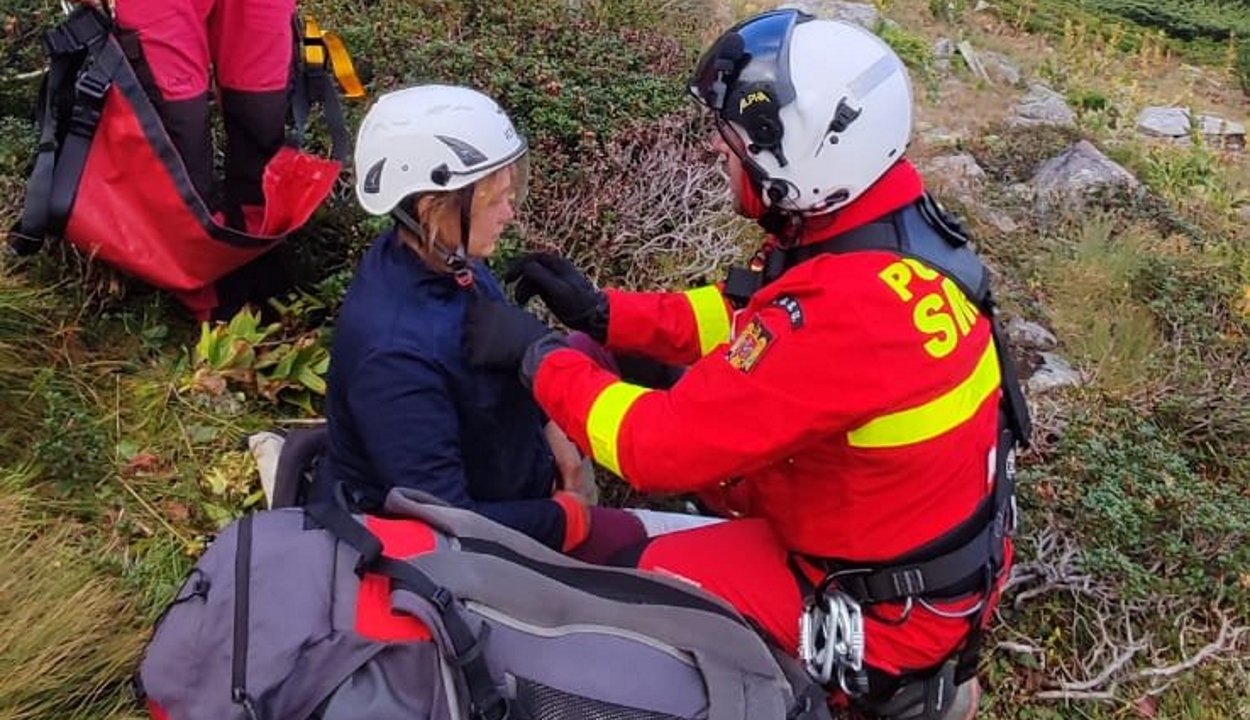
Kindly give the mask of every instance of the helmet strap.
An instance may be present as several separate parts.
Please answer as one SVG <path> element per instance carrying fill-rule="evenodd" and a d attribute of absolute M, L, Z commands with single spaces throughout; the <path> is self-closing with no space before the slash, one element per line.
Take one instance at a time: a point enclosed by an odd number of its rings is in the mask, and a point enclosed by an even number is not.
<path fill-rule="evenodd" d="M 448 265 L 452 270 L 458 285 L 467 288 L 473 285 L 473 276 L 467 262 L 469 240 L 471 233 L 472 211 L 476 183 L 471 183 L 459 189 L 459 199 L 461 242 L 457 252 L 448 256 Z"/>
<path fill-rule="evenodd" d="M 399 225 L 413 234 L 422 243 L 431 249 L 442 261 L 451 272 L 459 286 L 467 288 L 473 286 L 473 276 L 467 260 L 467 237 L 463 209 L 461 214 L 462 234 L 461 246 L 456 250 L 449 250 L 437 238 L 431 237 L 414 217 L 419 195 L 412 195 L 407 201 L 397 204 L 391 213 Z"/>

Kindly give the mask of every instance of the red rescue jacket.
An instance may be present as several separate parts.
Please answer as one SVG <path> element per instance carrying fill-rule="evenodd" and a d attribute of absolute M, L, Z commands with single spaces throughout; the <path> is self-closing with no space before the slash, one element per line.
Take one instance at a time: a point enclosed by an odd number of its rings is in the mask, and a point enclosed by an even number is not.
<path fill-rule="evenodd" d="M 540 403 L 583 449 L 642 491 L 706 491 L 724 483 L 740 483 L 736 512 L 769 519 L 789 548 L 804 554 L 868 562 L 894 559 L 946 533 L 968 517 L 991 489 L 1001 379 L 988 321 L 953 282 L 915 260 L 881 250 L 819 256 L 792 268 L 757 293 L 744 310 L 734 313 L 715 286 L 682 293 L 637 293 L 610 291 L 608 349 L 639 353 L 691 367 L 670 391 L 650 390 L 623 382 L 574 349 L 550 354 L 537 373 L 535 387 Z M 915 201 L 922 193 L 921 177 L 904 161 L 828 226 L 803 241 L 818 242 L 877 219 Z"/>

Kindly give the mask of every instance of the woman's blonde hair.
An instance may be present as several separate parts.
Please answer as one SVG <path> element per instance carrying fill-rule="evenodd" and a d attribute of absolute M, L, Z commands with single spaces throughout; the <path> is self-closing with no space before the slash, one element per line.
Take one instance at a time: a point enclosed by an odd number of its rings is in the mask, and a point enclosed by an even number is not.
<path fill-rule="evenodd" d="M 413 216 L 421 228 L 424 236 L 415 240 L 421 244 L 420 250 L 427 251 L 433 250 L 436 242 L 451 250 L 460 246 L 460 220 L 462 196 L 459 190 L 424 194 L 416 199 Z M 515 164 L 510 164 L 493 172 L 474 183 L 474 205 L 488 205 L 495 202 L 503 195 L 514 192 Z"/>

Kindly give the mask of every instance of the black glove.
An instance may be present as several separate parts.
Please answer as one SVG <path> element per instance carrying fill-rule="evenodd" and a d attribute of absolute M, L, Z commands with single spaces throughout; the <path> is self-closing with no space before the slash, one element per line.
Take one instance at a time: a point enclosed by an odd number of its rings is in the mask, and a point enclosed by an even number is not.
<path fill-rule="evenodd" d="M 514 259 L 505 270 L 503 278 L 506 283 L 515 281 L 514 296 L 518 305 L 523 305 L 535 295 L 539 296 L 558 319 L 569 328 L 586 332 L 601 343 L 607 339 L 608 303 L 607 296 L 599 290 L 567 259 L 551 253 L 530 253 Z"/>
<path fill-rule="evenodd" d="M 531 345 L 550 336 L 556 336 L 555 344 L 543 343 L 550 346 L 547 351 L 563 345 L 563 336 L 553 332 L 545 324 L 523 309 L 509 303 L 474 297 L 466 312 L 464 325 L 463 348 L 467 362 L 473 367 L 507 371 L 520 371 L 523 359 Z M 526 363 L 531 377 L 542 357 L 535 357 Z M 532 378 L 522 372 L 524 383 L 530 387 Z"/>

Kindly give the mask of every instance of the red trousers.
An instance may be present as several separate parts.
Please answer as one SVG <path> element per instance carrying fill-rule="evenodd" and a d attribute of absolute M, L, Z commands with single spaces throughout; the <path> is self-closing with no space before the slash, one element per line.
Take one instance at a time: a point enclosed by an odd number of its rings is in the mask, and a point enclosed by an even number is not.
<path fill-rule="evenodd" d="M 149 88 L 167 133 L 182 159 L 192 184 L 211 210 L 220 212 L 225 222 L 234 228 L 253 231 L 264 217 L 262 179 L 266 165 L 285 141 L 289 100 L 288 93 L 294 46 L 293 22 L 296 0 L 115 0 L 118 27 L 136 33 L 155 88 Z M 218 319 L 227 319 L 246 302 L 254 302 L 282 291 L 284 272 L 272 252 L 220 279 L 213 288 L 179 295 L 201 318 L 212 307 Z M 214 81 L 225 130 L 224 183 L 216 180 L 209 104 Z"/>
<path fill-rule="evenodd" d="M 257 92 L 285 90 L 291 61 L 292 39 L 292 21 L 296 0 L 116 0 L 117 21 L 121 26 L 138 31 L 143 48 L 164 99 L 174 101 L 201 96 L 209 91 L 210 67 L 214 65 L 219 86 L 227 89 Z"/>
<path fill-rule="evenodd" d="M 284 141 L 287 110 L 287 92 L 292 62 L 294 0 L 116 0 L 117 25 L 136 32 L 159 96 L 155 99 L 168 133 L 182 156 L 190 177 L 201 195 L 212 202 L 213 158 L 209 117 L 209 94 L 215 77 L 227 136 L 225 178 L 220 205 L 229 212 L 238 212 L 242 206 L 258 204 L 263 200 L 260 179 L 265 165 Z"/>
<path fill-rule="evenodd" d="M 641 556 L 639 567 L 658 571 L 686 581 L 724 599 L 763 627 L 783 649 L 797 655 L 800 616 L 803 608 L 802 592 L 788 561 L 789 553 L 767 522 L 761 519 L 742 519 L 652 538 Z M 865 656 L 868 664 L 891 675 L 931 667 L 945 658 L 967 635 L 972 624 L 969 618 L 945 618 L 917 605 L 907 620 L 897 625 L 882 621 L 898 618 L 901 612 L 895 607 L 878 607 L 865 612 Z M 974 599 L 941 606 L 943 611 L 956 612 L 976 604 Z M 820 579 L 819 574 L 812 574 L 813 582 Z"/>

